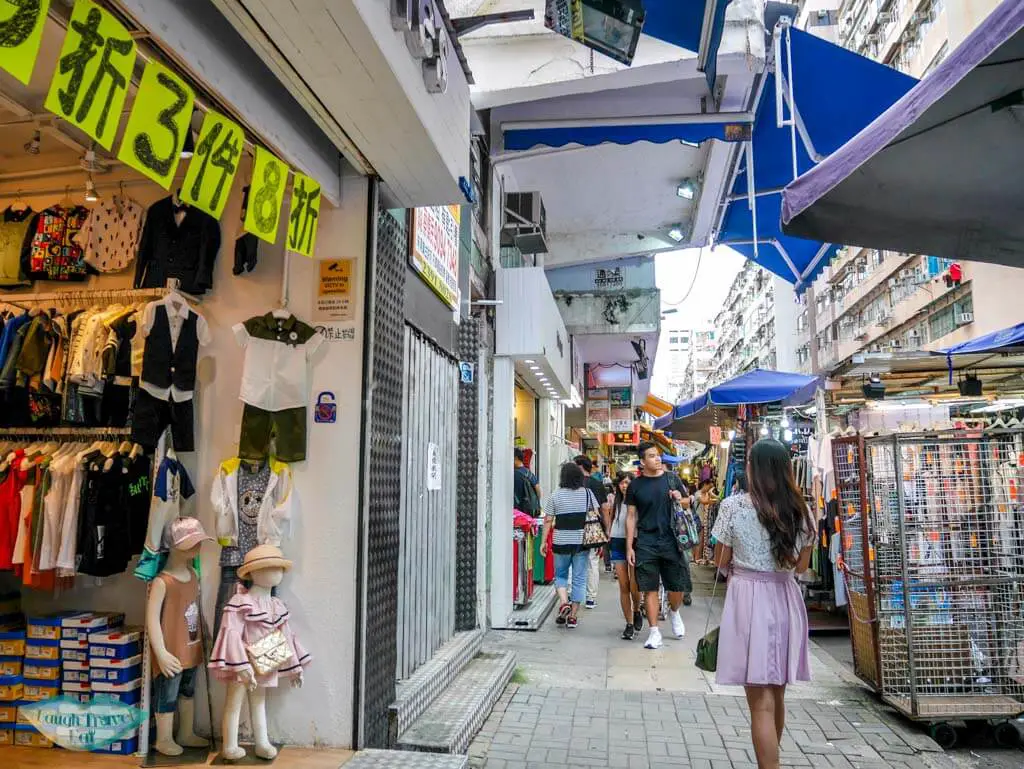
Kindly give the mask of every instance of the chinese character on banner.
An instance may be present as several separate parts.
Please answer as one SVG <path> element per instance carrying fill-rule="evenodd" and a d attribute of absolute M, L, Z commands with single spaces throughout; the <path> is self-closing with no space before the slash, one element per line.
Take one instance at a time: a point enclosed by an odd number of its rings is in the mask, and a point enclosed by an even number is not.
<path fill-rule="evenodd" d="M 219 219 L 222 213 L 232 186 L 244 145 L 244 133 L 238 125 L 223 115 L 209 109 L 205 115 L 193 156 L 185 175 L 181 191 L 181 200 Z"/>
<path fill-rule="evenodd" d="M 182 79 L 155 60 L 150 60 L 146 64 L 132 107 L 118 154 L 118 159 L 153 180 L 165 189 L 169 189 L 174 178 L 191 120 L 194 95 L 191 89 Z"/>
<path fill-rule="evenodd" d="M 43 106 L 83 131 L 104 148 L 109 150 L 115 138 L 127 92 L 127 86 L 132 76 L 136 54 L 136 44 L 126 29 L 111 15 L 88 0 L 76 0 L 54 76 Z"/>
<path fill-rule="evenodd" d="M 276 242 L 281 210 L 289 169 L 281 160 L 262 147 L 256 146 L 252 181 L 248 197 L 248 203 L 244 220 L 243 229 L 270 243 Z"/>
<path fill-rule="evenodd" d="M 8 6 L 14 6 L 14 12 L 0 23 L 0 67 L 25 85 L 29 84 L 36 59 L 40 48 L 44 26 L 48 13 L 50 0 L 8 0 L 4 7 L 4 11 L 9 11 Z"/>
<path fill-rule="evenodd" d="M 311 258 L 314 251 L 318 226 L 321 195 L 321 187 L 316 181 L 309 177 L 296 172 L 293 180 L 291 200 L 291 210 L 288 223 L 287 248 L 292 251 Z"/>

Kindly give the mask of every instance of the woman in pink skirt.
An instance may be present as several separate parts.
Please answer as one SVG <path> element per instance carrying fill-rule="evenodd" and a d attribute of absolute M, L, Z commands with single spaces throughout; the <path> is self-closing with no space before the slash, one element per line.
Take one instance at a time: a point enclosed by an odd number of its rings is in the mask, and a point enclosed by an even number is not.
<path fill-rule="evenodd" d="M 814 539 L 813 522 L 795 480 L 788 450 L 778 441 L 766 439 L 758 441 L 751 449 L 746 476 L 750 492 L 733 495 L 722 502 L 714 529 L 717 564 L 731 572 L 720 631 L 716 680 L 718 684 L 744 686 L 751 715 L 753 744 L 760 769 L 779 768 L 779 748 L 784 726 L 786 685 L 798 681 L 809 681 L 808 622 L 802 595 L 794 575 L 807 569 Z"/>

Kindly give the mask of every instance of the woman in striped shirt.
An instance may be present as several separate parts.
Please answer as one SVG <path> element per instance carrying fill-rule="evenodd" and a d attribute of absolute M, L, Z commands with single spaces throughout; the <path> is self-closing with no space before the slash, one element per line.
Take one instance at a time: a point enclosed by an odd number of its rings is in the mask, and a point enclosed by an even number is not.
<path fill-rule="evenodd" d="M 571 461 L 561 466 L 559 488 L 548 497 L 544 506 L 545 517 L 542 538 L 541 555 L 546 556 L 549 531 L 554 528 L 553 547 L 555 558 L 555 584 L 561 603 L 556 623 L 571 629 L 576 628 L 578 623 L 577 615 L 581 603 L 585 600 L 588 565 L 588 551 L 582 548 L 584 526 L 589 510 L 601 510 L 594 493 L 585 485 L 585 477 L 581 468 Z"/>

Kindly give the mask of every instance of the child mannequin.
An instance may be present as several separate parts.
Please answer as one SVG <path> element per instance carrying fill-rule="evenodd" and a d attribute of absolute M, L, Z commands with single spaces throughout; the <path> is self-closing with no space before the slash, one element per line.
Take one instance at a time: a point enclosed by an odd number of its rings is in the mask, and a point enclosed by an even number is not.
<path fill-rule="evenodd" d="M 284 558 L 279 549 L 271 545 L 261 545 L 250 550 L 238 572 L 239 578 L 251 580 L 252 586 L 247 589 L 241 587 L 225 606 L 209 666 L 214 675 L 227 682 L 228 689 L 223 720 L 223 759 L 238 760 L 245 756 L 245 750 L 237 744 L 242 703 L 247 691 L 253 733 L 255 742 L 254 751 L 258 757 L 269 760 L 277 756 L 277 751 L 270 741 L 267 728 L 266 691 L 268 687 L 276 687 L 280 677 L 289 678 L 293 687 L 301 687 L 303 679 L 302 668 L 312 660 L 295 638 L 288 622 L 288 610 L 282 601 L 270 592 L 281 583 L 285 572 L 291 568 L 292 562 Z M 283 634 L 289 652 L 287 660 L 271 671 L 260 674 L 250 661 L 250 648 L 257 642 L 278 630 Z"/>
<path fill-rule="evenodd" d="M 203 661 L 202 633 L 198 605 L 199 580 L 191 565 L 203 541 L 212 541 L 196 518 L 178 518 L 167 528 L 171 547 L 167 562 L 163 570 L 152 583 L 146 611 L 146 629 L 154 661 L 153 706 L 156 722 L 155 750 L 164 755 L 179 756 L 185 747 L 207 747 L 209 742 L 194 734 L 194 693 L 197 668 Z M 179 715 L 177 738 L 173 736 L 174 716 L 176 709 Z"/>

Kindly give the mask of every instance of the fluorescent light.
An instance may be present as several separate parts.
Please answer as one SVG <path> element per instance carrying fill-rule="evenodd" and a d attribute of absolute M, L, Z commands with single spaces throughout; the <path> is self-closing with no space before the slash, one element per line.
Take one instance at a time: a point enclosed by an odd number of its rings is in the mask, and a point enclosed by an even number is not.
<path fill-rule="evenodd" d="M 765 437 L 769 435 L 769 431 L 767 426 L 762 426 L 759 431 L 759 435 L 762 437 Z"/>
<path fill-rule="evenodd" d="M 787 442 L 792 442 L 794 434 L 792 430 L 787 428 L 784 432 L 784 440 Z"/>
<path fill-rule="evenodd" d="M 669 238 L 677 243 L 682 241 L 684 238 L 684 234 L 681 228 L 681 225 L 676 225 L 669 230 L 668 235 Z"/>
<path fill-rule="evenodd" d="M 683 199 L 692 200 L 696 197 L 699 186 L 696 180 L 692 179 L 684 179 L 677 187 L 677 196 Z"/>
<path fill-rule="evenodd" d="M 541 370 L 541 366 L 531 365 L 530 368 L 533 371 L 539 371 Z"/>
<path fill-rule="evenodd" d="M 534 364 L 535 362 L 534 360 L 530 359 L 525 359 L 523 362 L 526 364 Z"/>

